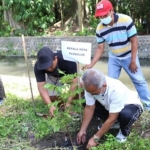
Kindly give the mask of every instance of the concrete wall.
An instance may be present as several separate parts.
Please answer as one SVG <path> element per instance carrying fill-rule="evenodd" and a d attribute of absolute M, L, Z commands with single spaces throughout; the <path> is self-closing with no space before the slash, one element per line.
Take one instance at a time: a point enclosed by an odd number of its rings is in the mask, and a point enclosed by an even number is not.
<path fill-rule="evenodd" d="M 61 41 L 69 41 L 88 42 L 92 43 L 92 56 L 93 56 L 97 45 L 95 36 L 66 36 L 61 37 L 57 36 L 52 36 L 48 37 L 25 37 L 26 49 L 29 55 L 35 54 L 42 46 L 46 45 L 50 47 L 51 49 L 56 50 L 61 49 Z M 21 56 L 23 53 L 22 41 L 22 37 L 1 37 L 0 40 L 0 51 L 4 51 L 6 52 L 9 50 L 16 50 L 20 53 L 17 54 Z M 150 36 L 138 36 L 139 46 L 139 57 L 142 58 L 150 58 Z M 104 56 L 107 57 L 108 55 L 108 46 L 106 43 Z"/>

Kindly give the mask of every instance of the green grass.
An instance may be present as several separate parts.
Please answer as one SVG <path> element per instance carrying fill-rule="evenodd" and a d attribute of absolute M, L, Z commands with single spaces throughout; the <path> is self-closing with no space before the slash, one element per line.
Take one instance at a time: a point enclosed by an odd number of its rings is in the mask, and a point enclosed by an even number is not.
<path fill-rule="evenodd" d="M 49 119 L 46 119 L 42 117 L 35 116 L 35 112 L 33 111 L 32 102 L 31 100 L 24 100 L 15 96 L 16 95 L 7 94 L 7 98 L 5 99 L 5 103 L 1 106 L 0 107 L 0 149 L 2 149 L 1 146 L 6 147 L 3 145 L 9 145 L 9 140 L 10 141 L 16 145 L 16 141 L 18 141 L 20 144 L 19 140 L 24 141 L 25 139 L 25 143 L 33 139 L 37 139 L 42 138 L 53 131 L 50 130 L 49 121 Z M 48 112 L 48 109 L 42 100 L 36 99 L 36 111 L 41 113 L 45 113 Z M 8 142 L 4 142 L 5 140 L 8 141 Z M 15 143 L 13 142 L 14 140 L 15 142 Z M 24 145 L 23 143 L 22 147 Z M 24 144 L 27 145 L 29 144 Z"/>
<path fill-rule="evenodd" d="M 34 141 L 39 140 L 53 133 L 52 129 L 50 128 L 49 119 L 51 118 L 46 118 L 36 116 L 33 108 L 32 101 L 30 100 L 25 100 L 16 96 L 11 94 L 7 94 L 7 98 L 5 99 L 5 103 L 1 106 L 0 107 L 0 149 L 5 150 L 23 150 L 21 149 L 28 150 L 36 150 L 36 148 L 32 147 L 31 146 L 31 141 Z M 136 122 L 133 127 L 132 132 L 128 139 L 127 143 L 121 144 L 117 143 L 114 138 L 111 134 L 107 134 L 107 135 L 98 147 L 93 149 L 97 150 L 101 149 L 102 150 L 120 150 L 124 149 L 129 150 L 149 150 L 150 148 L 150 141 L 149 143 L 150 133 L 149 127 L 150 121 L 150 113 L 145 111 L 140 118 L 140 120 Z M 36 111 L 40 113 L 46 114 L 48 111 L 48 109 L 43 101 L 42 101 L 40 97 L 35 98 L 36 106 Z"/>

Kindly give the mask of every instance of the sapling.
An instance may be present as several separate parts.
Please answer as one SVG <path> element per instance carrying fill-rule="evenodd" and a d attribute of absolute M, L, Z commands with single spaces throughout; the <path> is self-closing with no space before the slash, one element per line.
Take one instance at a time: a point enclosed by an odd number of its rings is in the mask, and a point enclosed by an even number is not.
<path fill-rule="evenodd" d="M 77 73 L 70 75 L 65 74 L 65 73 L 60 70 L 59 69 L 59 73 L 63 74 L 63 78 L 62 76 L 59 81 L 62 83 L 62 86 L 58 86 L 52 85 L 47 83 L 43 88 L 50 89 L 56 88 L 54 89 L 59 93 L 58 100 L 48 105 L 49 107 L 54 106 L 55 106 L 56 110 L 54 112 L 54 117 L 50 119 L 50 125 L 52 128 L 54 132 L 62 131 L 66 133 L 68 133 L 72 146 L 73 146 L 72 138 L 71 137 L 71 132 L 70 134 L 73 125 L 75 124 L 75 118 L 73 114 L 76 114 L 81 115 L 83 110 L 83 105 L 82 105 L 85 101 L 86 100 L 81 98 L 79 99 L 74 99 L 73 98 L 72 103 L 69 107 L 65 107 L 68 102 L 68 98 L 71 96 L 75 97 L 74 96 L 82 93 L 83 92 L 83 88 L 80 88 L 77 83 L 76 88 L 76 90 L 72 92 L 70 91 L 70 87 L 72 83 L 71 81 L 75 78 L 78 77 L 82 76 L 81 75 Z"/>

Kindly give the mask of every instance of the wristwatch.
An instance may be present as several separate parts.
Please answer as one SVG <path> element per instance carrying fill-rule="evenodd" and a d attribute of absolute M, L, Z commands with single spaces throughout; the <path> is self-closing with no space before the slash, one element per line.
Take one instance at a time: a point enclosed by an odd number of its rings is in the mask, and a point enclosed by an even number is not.
<path fill-rule="evenodd" d="M 95 142 L 98 144 L 100 139 L 99 138 L 98 136 L 94 135 L 93 137 Z"/>

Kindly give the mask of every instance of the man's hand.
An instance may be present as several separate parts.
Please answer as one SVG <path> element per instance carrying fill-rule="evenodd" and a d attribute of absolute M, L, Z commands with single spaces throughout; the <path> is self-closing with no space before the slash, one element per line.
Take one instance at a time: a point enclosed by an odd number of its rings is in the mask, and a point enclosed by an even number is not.
<path fill-rule="evenodd" d="M 96 147 L 97 145 L 98 144 L 94 141 L 94 137 L 91 137 L 93 138 L 89 138 L 91 139 L 89 140 L 86 148 L 89 149 L 91 149 L 91 147 Z"/>
<path fill-rule="evenodd" d="M 132 73 L 136 73 L 138 68 L 136 64 L 136 62 L 131 62 L 129 66 L 129 70 L 130 69 Z"/>
<path fill-rule="evenodd" d="M 91 64 L 83 66 L 82 69 L 83 70 L 92 68 L 100 58 L 101 58 L 104 51 L 105 43 L 104 42 L 99 44 L 98 45 L 95 52 L 94 57 L 91 62 Z"/>
<path fill-rule="evenodd" d="M 91 64 L 87 65 L 84 65 L 82 68 L 83 71 L 87 69 L 89 69 L 93 67 L 93 65 Z"/>
<path fill-rule="evenodd" d="M 54 111 L 56 110 L 55 106 L 51 106 L 49 110 L 49 113 L 51 117 L 54 117 Z"/>
<path fill-rule="evenodd" d="M 80 142 L 85 143 L 86 139 L 86 132 L 84 131 L 79 131 L 79 133 L 77 135 L 77 144 L 81 144 L 82 143 Z"/>

